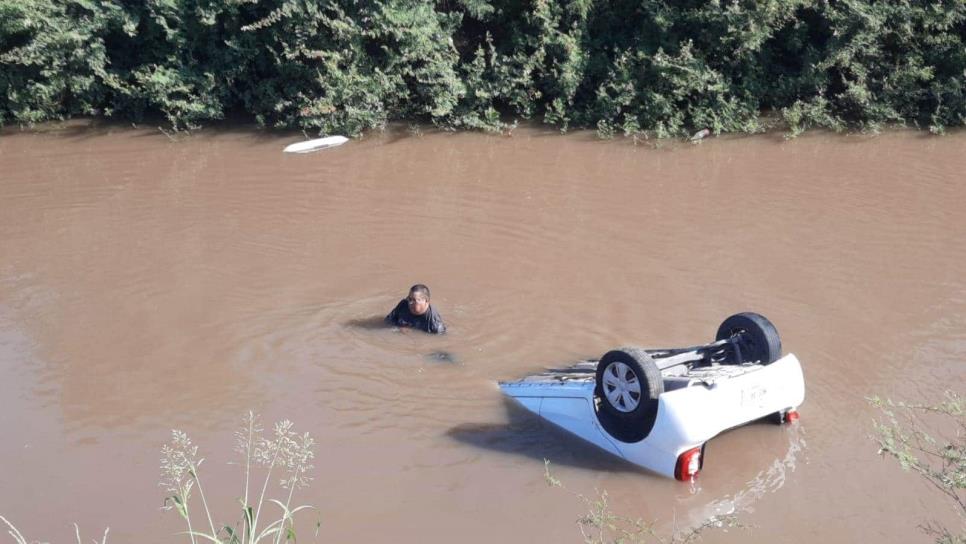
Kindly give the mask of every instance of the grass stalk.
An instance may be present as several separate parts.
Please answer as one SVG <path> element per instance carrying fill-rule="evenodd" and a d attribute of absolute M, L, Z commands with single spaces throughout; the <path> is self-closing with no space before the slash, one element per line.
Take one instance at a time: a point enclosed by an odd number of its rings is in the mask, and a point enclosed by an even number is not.
<path fill-rule="evenodd" d="M 245 449 L 245 506 L 248 507 L 248 485 L 251 480 L 252 470 L 252 449 L 255 432 L 255 413 L 250 411 L 248 413 L 248 445 Z"/>
<path fill-rule="evenodd" d="M 214 526 L 209 509 L 205 497 L 202 484 L 198 475 L 197 467 L 192 463 L 191 470 L 191 475 L 197 484 L 199 493 L 201 497 L 203 506 L 210 525 L 211 533 L 213 537 L 217 538 L 217 532 Z"/>
<path fill-rule="evenodd" d="M 293 477 L 290 481 L 289 493 L 285 503 L 283 518 L 279 533 L 276 536 L 275 544 L 279 544 L 281 541 L 281 536 L 284 530 L 286 521 L 289 517 L 289 511 L 291 500 L 294 494 L 296 477 Z M 301 466 L 297 467 L 301 469 Z"/>
<path fill-rule="evenodd" d="M 265 478 L 259 499 L 254 520 L 251 531 L 253 535 L 257 532 L 256 530 L 262 505 L 264 501 L 265 495 L 271 476 L 272 471 L 278 458 L 281 449 L 277 447 Z"/>
<path fill-rule="evenodd" d="M 0 514 L 0 519 L 9 527 L 8 534 L 10 534 L 18 544 L 27 544 L 26 540 L 16 527 L 4 517 Z"/>
<path fill-rule="evenodd" d="M 254 412 L 249 411 L 248 424 L 248 433 L 247 444 L 245 450 L 246 455 L 245 478 L 245 486 L 243 506 L 243 513 L 246 519 L 243 524 L 243 542 L 249 542 L 249 534 L 248 527 L 251 521 L 248 514 L 249 504 L 249 493 L 251 469 L 252 450 L 253 446 L 255 422 L 255 417 Z"/>
<path fill-rule="evenodd" d="M 162 476 L 160 484 L 173 494 L 165 500 L 165 509 L 176 509 L 186 521 L 192 544 L 209 541 L 215 544 L 237 544 L 282 543 L 294 537 L 294 514 L 308 506 L 290 509 L 295 487 L 305 485 L 312 479 L 304 474 L 313 467 L 309 462 L 314 456 L 311 448 L 314 442 L 307 432 L 303 434 L 300 442 L 293 438 L 292 423 L 287 419 L 276 424 L 274 441 L 263 437 L 256 415 L 250 411 L 247 419 L 235 434 L 235 450 L 245 455 L 244 496 L 238 499 L 243 505 L 242 530 L 235 525 L 224 525 L 219 532 L 216 528 L 198 470 L 204 459 L 196 458 L 198 448 L 183 431 L 173 430 L 171 444 L 162 446 L 161 469 Z M 187 513 L 187 496 L 197 484 L 210 532 L 195 530 Z M 278 466 L 290 473 L 281 484 L 282 489 L 290 485 L 285 503 L 269 497 L 269 487 Z M 261 512 L 267 500 L 283 510 L 277 518 L 267 513 L 264 520 Z M 264 469 L 264 478 L 260 492 L 254 487 L 261 474 L 257 469 Z M 255 492 L 255 502 L 249 502 Z"/>
<path fill-rule="evenodd" d="M 38 542 L 36 540 L 28 542 L 26 539 L 14 525 L 8 520 L 4 516 L 0 515 L 0 519 L 8 528 L 8 532 L 17 544 L 34 544 Z M 74 522 L 75 532 L 75 537 L 78 544 L 83 544 L 78 524 Z M 109 532 L 109 528 L 106 528 L 99 544 L 106 544 Z M 93 544 L 98 544 L 98 541 L 92 539 Z"/>
<path fill-rule="evenodd" d="M 188 532 L 191 539 L 192 544 L 196 544 L 195 533 L 194 533 L 190 519 L 190 515 L 188 512 L 188 506 L 186 501 L 185 503 L 185 518 L 188 528 Z"/>

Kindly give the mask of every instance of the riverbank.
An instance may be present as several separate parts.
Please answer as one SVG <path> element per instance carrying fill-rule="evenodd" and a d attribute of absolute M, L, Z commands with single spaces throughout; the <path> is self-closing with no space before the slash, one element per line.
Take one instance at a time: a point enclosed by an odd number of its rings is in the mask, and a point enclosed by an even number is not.
<path fill-rule="evenodd" d="M 669 5 L 665 3 L 471 0 L 414 3 L 397 1 L 305 3 L 276 0 L 254 3 L 226 1 L 117 5 L 108 3 L 1 0 L 0 9 L 0 124 L 29 124 L 81 115 L 103 115 L 134 122 L 159 114 L 172 129 L 200 127 L 240 112 L 262 126 L 353 135 L 408 120 L 449 129 L 505 130 L 517 120 L 534 120 L 562 129 L 577 127 L 613 134 L 685 137 L 707 127 L 713 134 L 759 132 L 762 112 L 775 112 L 793 132 L 811 128 L 874 130 L 889 123 L 903 123 L 937 132 L 966 123 L 966 4 L 956 1 L 885 4 L 876 1 L 727 4 L 704 2 Z"/>

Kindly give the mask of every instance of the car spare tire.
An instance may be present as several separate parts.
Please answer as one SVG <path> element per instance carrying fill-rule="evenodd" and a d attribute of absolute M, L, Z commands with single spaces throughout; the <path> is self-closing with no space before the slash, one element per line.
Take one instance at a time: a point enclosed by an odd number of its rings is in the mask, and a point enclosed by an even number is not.
<path fill-rule="evenodd" d="M 601 409 L 614 418 L 634 426 L 650 427 L 653 423 L 657 408 L 657 399 L 664 389 L 661 374 L 655 362 L 644 349 L 632 347 L 624 347 L 607 352 L 599 361 L 596 371 L 596 383 Z"/>
<path fill-rule="evenodd" d="M 781 341 L 777 330 L 771 322 L 762 315 L 752 312 L 744 312 L 730 316 L 724 320 L 718 329 L 715 340 L 733 339 L 735 349 L 734 357 L 729 357 L 729 361 L 738 364 L 748 362 L 759 362 L 763 364 L 768 364 L 780 358 L 782 353 Z"/>

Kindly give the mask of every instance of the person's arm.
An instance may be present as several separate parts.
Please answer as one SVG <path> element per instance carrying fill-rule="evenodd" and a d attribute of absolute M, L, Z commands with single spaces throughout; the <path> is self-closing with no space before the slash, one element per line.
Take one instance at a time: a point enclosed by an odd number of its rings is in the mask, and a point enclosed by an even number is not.
<path fill-rule="evenodd" d="M 430 310 L 429 323 L 429 332 L 436 334 L 446 334 L 446 327 L 441 317 L 432 307 Z"/>
<path fill-rule="evenodd" d="M 388 324 L 392 325 L 396 325 L 401 305 L 405 303 L 405 299 L 395 306 L 393 310 L 383 319 Z"/>

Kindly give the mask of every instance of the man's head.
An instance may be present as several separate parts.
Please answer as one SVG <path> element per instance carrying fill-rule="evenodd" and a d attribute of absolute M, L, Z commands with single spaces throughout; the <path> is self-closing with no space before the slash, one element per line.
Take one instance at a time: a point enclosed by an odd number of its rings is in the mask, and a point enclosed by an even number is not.
<path fill-rule="evenodd" d="M 410 312 L 415 315 L 423 315 L 428 311 L 430 304 L 430 292 L 428 287 L 422 284 L 416 284 L 410 289 L 407 301 Z"/>

